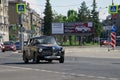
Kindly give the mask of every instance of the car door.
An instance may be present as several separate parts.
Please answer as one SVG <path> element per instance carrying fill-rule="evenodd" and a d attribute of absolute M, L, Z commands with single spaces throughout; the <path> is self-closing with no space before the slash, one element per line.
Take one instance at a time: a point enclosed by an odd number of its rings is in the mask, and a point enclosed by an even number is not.
<path fill-rule="evenodd" d="M 34 58 L 34 54 L 36 51 L 36 43 L 35 45 L 36 41 L 34 37 L 31 42 L 30 49 L 30 51 L 32 59 Z"/>
<path fill-rule="evenodd" d="M 31 59 L 32 57 L 31 52 L 31 48 L 33 40 L 34 39 L 30 39 L 29 38 L 28 43 L 25 47 L 25 51 L 28 59 Z"/>

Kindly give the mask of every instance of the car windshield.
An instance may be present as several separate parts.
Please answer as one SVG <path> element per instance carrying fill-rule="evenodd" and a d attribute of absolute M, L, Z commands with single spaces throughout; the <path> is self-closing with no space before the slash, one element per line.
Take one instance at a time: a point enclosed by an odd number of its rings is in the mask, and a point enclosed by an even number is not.
<path fill-rule="evenodd" d="M 45 37 L 40 37 L 36 39 L 38 45 L 39 44 L 57 44 L 55 38 L 51 36 L 43 36 Z"/>
<path fill-rule="evenodd" d="M 12 45 L 14 43 L 12 42 L 4 42 L 4 45 Z"/>
<path fill-rule="evenodd" d="M 15 44 L 20 44 L 20 42 L 16 42 Z"/>

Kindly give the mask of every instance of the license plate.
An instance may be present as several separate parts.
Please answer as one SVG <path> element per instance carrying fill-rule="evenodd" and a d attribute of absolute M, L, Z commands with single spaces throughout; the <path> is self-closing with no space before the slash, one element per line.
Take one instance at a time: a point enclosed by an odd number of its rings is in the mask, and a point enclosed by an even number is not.
<path fill-rule="evenodd" d="M 45 56 L 45 58 L 60 58 L 60 56 Z"/>

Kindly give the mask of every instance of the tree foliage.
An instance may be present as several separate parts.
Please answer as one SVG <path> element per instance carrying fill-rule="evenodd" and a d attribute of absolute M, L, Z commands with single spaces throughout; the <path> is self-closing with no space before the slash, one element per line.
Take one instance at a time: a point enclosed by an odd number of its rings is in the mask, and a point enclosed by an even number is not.
<path fill-rule="evenodd" d="M 59 14 L 55 13 L 53 15 L 53 22 L 66 22 L 67 21 L 67 17 L 62 15 L 63 14 Z"/>
<path fill-rule="evenodd" d="M 77 16 L 77 12 L 74 10 L 68 10 L 67 15 L 67 22 L 76 22 L 78 17 Z"/>
<path fill-rule="evenodd" d="M 83 22 L 91 21 L 91 16 L 90 11 L 86 5 L 85 1 L 84 0 L 81 4 L 80 8 L 78 10 L 78 21 Z"/>
<path fill-rule="evenodd" d="M 102 26 L 99 21 L 99 12 L 96 11 L 96 7 L 97 8 L 95 0 L 93 2 L 93 9 L 91 13 L 92 15 L 92 19 L 94 30 L 94 36 L 96 36 L 96 37 L 100 36 L 102 28 Z"/>
<path fill-rule="evenodd" d="M 50 0 L 46 0 L 46 2 L 44 14 L 45 15 L 44 18 L 44 35 L 51 35 L 51 28 L 53 19 L 52 15 L 53 17 L 52 12 L 52 10 L 50 2 Z"/>

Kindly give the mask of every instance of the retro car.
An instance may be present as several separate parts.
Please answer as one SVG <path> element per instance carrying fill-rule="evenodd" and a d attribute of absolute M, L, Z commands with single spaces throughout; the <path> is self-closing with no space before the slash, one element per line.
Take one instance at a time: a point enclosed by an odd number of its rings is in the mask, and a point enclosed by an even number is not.
<path fill-rule="evenodd" d="M 33 60 L 33 62 L 37 63 L 41 60 L 45 60 L 49 62 L 52 62 L 52 60 L 58 60 L 60 64 L 61 63 L 64 63 L 64 56 L 65 52 L 62 46 L 59 46 L 56 41 L 54 37 L 52 36 L 40 36 L 38 37 L 34 37 L 29 39 L 27 42 L 26 46 L 24 46 L 23 55 L 23 59 L 26 64 L 27 62 L 28 64 L 29 60 Z"/>

